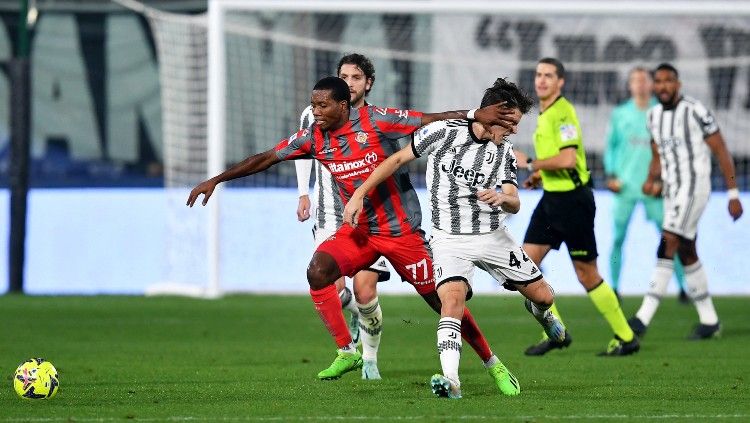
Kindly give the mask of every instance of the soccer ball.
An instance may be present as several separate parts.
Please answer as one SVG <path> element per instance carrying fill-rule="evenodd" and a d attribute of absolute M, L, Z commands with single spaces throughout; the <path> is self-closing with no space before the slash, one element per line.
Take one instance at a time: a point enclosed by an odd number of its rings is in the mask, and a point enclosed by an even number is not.
<path fill-rule="evenodd" d="M 17 394 L 25 399 L 48 399 L 54 397 L 58 390 L 59 384 L 58 373 L 52 363 L 41 358 L 32 358 L 20 364 L 16 370 L 14 378 L 14 388 Z"/>

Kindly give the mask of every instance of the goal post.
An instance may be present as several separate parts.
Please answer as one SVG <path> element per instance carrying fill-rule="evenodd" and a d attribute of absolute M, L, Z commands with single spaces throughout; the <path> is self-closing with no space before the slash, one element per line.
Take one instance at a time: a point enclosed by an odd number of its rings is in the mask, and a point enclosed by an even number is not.
<path fill-rule="evenodd" d="M 628 71 L 637 65 L 652 67 L 663 61 L 673 62 L 680 71 L 684 92 L 697 98 L 714 110 L 730 150 L 745 161 L 738 162 L 738 172 L 747 180 L 750 145 L 744 142 L 750 127 L 750 3 L 733 1 L 626 1 L 622 2 L 534 0 L 515 2 L 420 0 L 349 1 L 337 0 L 209 0 L 206 14 L 187 16 L 158 11 L 131 0 L 112 0 L 147 16 L 157 43 L 164 120 L 165 184 L 169 199 L 168 264 L 167 286 L 203 297 L 215 297 L 226 291 L 257 290 L 258 284 L 243 275 L 237 260 L 226 256 L 229 249 L 235 254 L 256 254 L 231 239 L 235 235 L 225 227 L 238 218 L 236 209 L 228 206 L 233 188 L 217 189 L 207 207 L 184 208 L 188 188 L 252 154 L 266 150 L 297 128 L 299 114 L 309 101 L 310 88 L 321 77 L 334 73 L 339 56 L 356 51 L 369 57 L 376 66 L 376 81 L 367 101 L 373 104 L 432 111 L 476 107 L 484 89 L 497 77 L 507 77 L 532 94 L 535 62 L 546 55 L 561 58 L 568 72 L 564 92 L 576 106 L 592 171 L 600 175 L 605 131 L 612 108 L 627 96 L 625 84 Z M 294 186 L 294 166 L 278 165 L 263 174 L 230 183 L 229 187 L 263 187 Z M 535 118 L 523 119 L 513 143 L 529 151 Z M 419 185 L 424 176 L 424 165 L 418 164 L 411 176 Z M 720 174 L 714 186 L 721 190 Z"/>

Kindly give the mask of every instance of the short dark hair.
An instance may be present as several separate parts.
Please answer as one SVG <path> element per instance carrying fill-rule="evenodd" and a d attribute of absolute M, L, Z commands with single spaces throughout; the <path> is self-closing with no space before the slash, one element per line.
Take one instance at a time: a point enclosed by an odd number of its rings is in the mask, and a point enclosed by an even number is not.
<path fill-rule="evenodd" d="M 507 81 L 503 78 L 497 78 L 492 87 L 486 89 L 481 102 L 481 107 L 503 102 L 505 102 L 505 106 L 509 108 L 518 108 L 522 114 L 526 114 L 531 108 L 534 103 L 532 99 L 517 86 L 513 83 Z"/>
<path fill-rule="evenodd" d="M 655 69 L 653 73 L 655 74 L 656 72 L 661 70 L 665 70 L 669 71 L 673 73 L 675 77 L 679 79 L 679 74 L 677 70 L 674 66 L 669 63 L 660 63 Z"/>
<path fill-rule="evenodd" d="M 333 76 L 329 76 L 321 79 L 314 86 L 313 90 L 327 90 L 331 92 L 331 97 L 335 102 L 346 101 L 348 106 L 351 107 L 349 88 L 346 82 L 341 78 Z"/>
<path fill-rule="evenodd" d="M 370 88 L 366 90 L 368 94 L 375 82 L 375 68 L 370 59 L 363 55 L 358 53 L 351 53 L 342 57 L 339 62 L 337 68 L 337 75 L 339 75 L 344 64 L 348 64 L 355 65 L 361 69 L 367 79 L 371 80 Z"/>
<path fill-rule="evenodd" d="M 563 65 L 561 61 L 555 58 L 550 57 L 547 57 L 540 59 L 538 63 L 542 63 L 554 65 L 556 69 L 556 73 L 558 77 L 558 78 L 563 79 L 565 78 L 565 70 Z"/>

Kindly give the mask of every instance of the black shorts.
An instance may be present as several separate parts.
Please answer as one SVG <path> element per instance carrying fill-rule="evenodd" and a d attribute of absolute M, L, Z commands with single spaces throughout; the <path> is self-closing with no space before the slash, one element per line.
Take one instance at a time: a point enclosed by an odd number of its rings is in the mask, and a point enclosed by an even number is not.
<path fill-rule="evenodd" d="M 523 243 L 542 245 L 548 245 L 557 250 L 564 241 L 573 260 L 588 261 L 596 259 L 598 255 L 594 230 L 594 221 L 596 208 L 592 190 L 587 185 L 567 192 L 551 192 L 545 191 L 542 197 L 533 213 Z"/>

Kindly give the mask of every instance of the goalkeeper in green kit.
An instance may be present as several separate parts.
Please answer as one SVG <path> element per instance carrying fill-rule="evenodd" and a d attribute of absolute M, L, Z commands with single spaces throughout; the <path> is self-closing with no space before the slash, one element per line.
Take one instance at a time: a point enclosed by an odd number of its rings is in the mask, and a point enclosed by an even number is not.
<path fill-rule="evenodd" d="M 613 110 L 607 133 L 604 167 L 607 174 L 607 188 L 615 194 L 613 207 L 614 225 L 614 239 L 610 259 L 611 283 L 614 290 L 618 293 L 621 268 L 623 262 L 622 249 L 630 220 L 635 207 L 640 202 L 644 205 L 647 219 L 652 222 L 661 230 L 663 215 L 662 198 L 645 195 L 641 189 L 647 177 L 648 169 L 652 154 L 650 144 L 651 136 L 647 128 L 646 111 L 658 103 L 652 95 L 652 79 L 649 71 L 641 67 L 636 67 L 629 73 L 628 86 L 632 98 Z M 679 300 L 684 303 L 690 302 L 684 290 L 684 273 L 679 260 L 675 257 L 675 272 L 679 286 Z M 661 191 L 654 188 L 654 192 Z"/>

